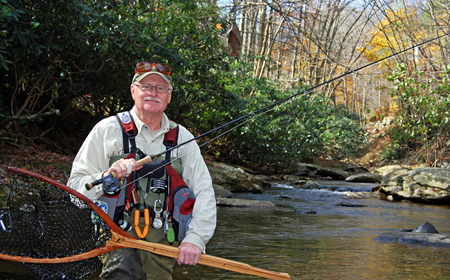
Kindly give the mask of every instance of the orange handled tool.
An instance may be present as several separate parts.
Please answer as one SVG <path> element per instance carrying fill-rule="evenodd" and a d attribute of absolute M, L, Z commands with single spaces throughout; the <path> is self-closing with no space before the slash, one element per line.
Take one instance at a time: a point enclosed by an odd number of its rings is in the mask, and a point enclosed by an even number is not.
<path fill-rule="evenodd" d="M 147 208 L 144 209 L 144 214 L 145 226 L 143 231 L 142 233 L 139 227 L 140 211 L 138 210 L 135 211 L 135 215 L 134 222 L 136 234 L 137 234 L 139 238 L 144 238 L 147 236 L 149 229 L 149 224 L 150 220 L 149 215 L 149 209 Z"/>

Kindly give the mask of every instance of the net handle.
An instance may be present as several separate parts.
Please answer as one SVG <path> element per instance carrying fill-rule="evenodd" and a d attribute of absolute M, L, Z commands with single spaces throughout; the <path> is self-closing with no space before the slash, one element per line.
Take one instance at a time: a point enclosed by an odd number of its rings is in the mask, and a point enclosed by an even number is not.
<path fill-rule="evenodd" d="M 28 257 L 23 257 L 0 254 L 0 258 L 15 261 L 33 263 L 60 263 L 84 260 L 90 258 L 121 248 L 134 248 L 148 251 L 160 255 L 177 259 L 179 256 L 179 249 L 171 246 L 139 240 L 131 236 L 125 232 L 116 224 L 112 220 L 109 216 L 89 199 L 80 193 L 54 180 L 34 172 L 29 171 L 14 167 L 8 167 L 8 170 L 28 176 L 36 178 L 60 188 L 76 197 L 85 203 L 100 216 L 110 229 L 111 234 L 111 238 L 104 247 L 92 250 L 88 252 L 73 256 L 61 258 L 45 259 L 36 259 Z M 271 271 L 251 266 L 247 264 L 205 254 L 202 254 L 198 263 L 204 265 L 227 270 L 244 274 L 248 274 L 262 277 L 270 279 L 283 280 L 290 279 L 290 274 Z"/>
<path fill-rule="evenodd" d="M 198 264 L 223 269 L 244 274 L 248 274 L 276 280 L 286 280 L 290 279 L 289 274 L 272 271 L 251 266 L 245 263 L 230 260 L 206 254 L 201 254 Z M 177 259 L 179 256 L 179 250 L 178 248 L 166 245 L 139 240 L 134 238 L 130 239 L 123 236 L 111 230 L 112 236 L 110 241 L 106 245 L 123 248 L 134 248 L 149 251 L 156 254 Z"/>

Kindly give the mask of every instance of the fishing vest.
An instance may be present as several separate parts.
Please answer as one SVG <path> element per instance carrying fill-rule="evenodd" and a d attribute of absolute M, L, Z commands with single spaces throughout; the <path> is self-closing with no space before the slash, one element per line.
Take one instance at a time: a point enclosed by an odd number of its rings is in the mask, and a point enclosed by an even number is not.
<path fill-rule="evenodd" d="M 195 202 L 195 195 L 188 187 L 182 178 L 182 169 L 181 160 L 175 157 L 171 157 L 171 152 L 167 152 L 165 155 L 155 158 L 152 162 L 145 164 L 142 168 L 131 173 L 125 183 L 134 182 L 123 189 L 116 196 L 117 205 L 115 207 L 116 221 L 120 226 L 123 219 L 123 213 L 125 212 L 129 214 L 133 208 L 137 208 L 140 213 L 147 212 L 150 217 L 150 221 L 144 226 L 148 228 L 158 218 L 163 222 L 163 227 L 168 241 L 171 243 L 175 240 L 180 241 L 184 239 L 192 217 L 192 213 Z M 130 113 L 124 112 L 116 115 L 122 129 L 123 141 L 123 154 L 110 158 L 110 165 L 121 158 L 134 158 L 137 160 L 146 156 L 136 145 L 135 139 L 138 134 L 138 130 Z M 179 125 L 170 120 L 169 126 L 169 130 L 164 137 L 164 144 L 167 151 L 178 144 Z M 135 223 L 135 229 L 138 235 L 144 235 Z M 161 211 L 159 217 L 154 216 L 159 211 Z"/>

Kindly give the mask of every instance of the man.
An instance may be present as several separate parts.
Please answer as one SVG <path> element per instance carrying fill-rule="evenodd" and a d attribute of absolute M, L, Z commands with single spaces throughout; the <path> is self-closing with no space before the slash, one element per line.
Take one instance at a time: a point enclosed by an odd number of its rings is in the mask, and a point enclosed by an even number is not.
<path fill-rule="evenodd" d="M 130 88 L 135 105 L 130 112 L 138 130 L 138 134 L 135 139 L 137 148 L 147 155 L 154 155 L 166 150 L 164 143 L 164 136 L 169 130 L 170 122 L 164 111 L 171 100 L 173 87 L 170 67 L 164 64 L 156 63 L 141 62 L 136 65 L 135 73 Z M 131 172 L 139 169 L 134 158 L 124 158 L 122 128 L 117 118 L 113 116 L 100 121 L 92 130 L 81 147 L 73 163 L 71 175 L 68 182 L 68 186 L 80 192 L 92 200 L 98 200 L 103 194 L 102 189 L 97 187 L 86 191 L 85 184 L 109 175 L 114 171 L 119 179 L 127 177 Z M 177 260 L 178 264 L 196 265 L 202 252 L 205 253 L 205 246 L 214 233 L 216 222 L 216 204 L 210 175 L 195 140 L 172 151 L 170 156 L 181 159 L 181 170 L 178 170 L 188 187 L 194 192 L 196 199 L 186 236 L 179 246 L 180 254 Z M 105 259 L 101 279 L 172 279 L 172 273 L 175 260 L 143 251 L 132 249 L 120 249 L 110 252 Z M 148 241 L 168 244 L 163 228 L 155 229 L 150 225 L 149 234 L 144 238 Z M 180 125 L 178 137 L 178 143 L 182 143 L 193 138 L 193 135 Z M 141 201 L 148 198 L 144 188 L 138 193 Z M 131 212 L 129 218 L 125 214 L 125 218 L 132 225 L 134 216 Z M 152 202 L 147 202 L 150 211 L 154 211 Z M 141 216 L 140 229 L 144 228 L 143 220 Z M 135 231 L 131 229 L 130 234 L 137 237 Z"/>

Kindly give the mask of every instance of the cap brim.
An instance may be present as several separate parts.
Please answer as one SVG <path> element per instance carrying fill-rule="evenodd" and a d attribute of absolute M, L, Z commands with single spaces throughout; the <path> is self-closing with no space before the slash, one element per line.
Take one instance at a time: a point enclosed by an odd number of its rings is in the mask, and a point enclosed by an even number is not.
<path fill-rule="evenodd" d="M 167 75 L 156 71 L 151 71 L 140 74 L 135 74 L 133 78 L 132 83 L 133 83 L 136 81 L 140 81 L 149 75 L 154 74 L 156 74 L 162 77 L 168 84 L 172 85 L 172 81 L 170 77 L 170 76 Z"/>

